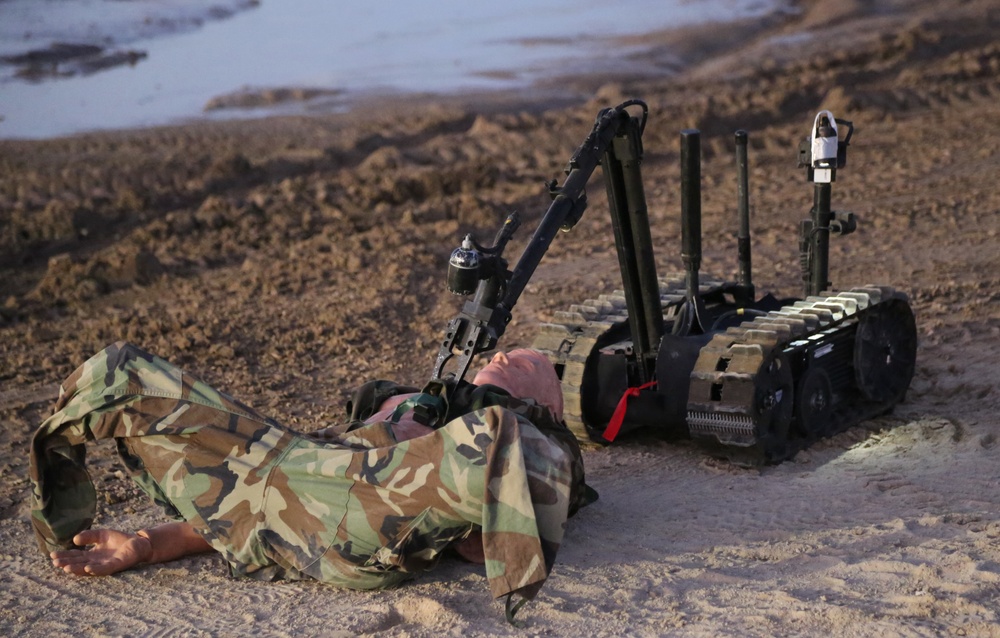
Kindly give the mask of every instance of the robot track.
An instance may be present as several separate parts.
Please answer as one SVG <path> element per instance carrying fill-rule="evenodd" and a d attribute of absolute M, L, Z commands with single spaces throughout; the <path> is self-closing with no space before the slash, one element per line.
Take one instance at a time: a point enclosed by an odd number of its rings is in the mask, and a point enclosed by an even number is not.
<path fill-rule="evenodd" d="M 567 424 L 581 442 L 598 440 L 605 424 L 590 423 L 584 416 L 583 386 L 588 361 L 593 353 L 613 330 L 627 325 L 628 314 L 624 291 L 617 290 L 609 294 L 602 294 L 596 299 L 589 299 L 580 304 L 571 305 L 568 311 L 557 311 L 551 323 L 542 323 L 531 347 L 545 353 L 556 367 L 562 381 L 564 400 L 564 417 Z M 673 276 L 660 279 L 660 298 L 665 320 L 671 322 L 685 301 L 685 286 L 683 278 Z M 700 283 L 700 296 L 704 299 L 721 298 L 726 284 L 720 281 L 702 279 Z"/>
<path fill-rule="evenodd" d="M 905 295 L 887 287 L 866 286 L 797 301 L 710 335 L 699 351 L 685 388 L 662 388 L 667 392 L 687 391 L 686 432 L 713 452 L 744 466 L 784 461 L 817 440 L 843 431 L 862 421 L 886 413 L 904 398 L 915 368 L 917 337 L 914 317 Z M 594 359 L 592 352 L 607 342 L 606 335 L 626 318 L 623 296 L 614 294 L 588 301 L 556 316 L 556 322 L 544 325 L 533 346 L 547 353 L 562 374 L 567 423 L 581 439 L 596 438 L 607 424 L 589 422 L 583 389 Z M 675 281 L 660 285 L 665 322 L 669 325 L 683 301 L 683 284 Z M 712 281 L 702 284 L 700 294 L 707 307 L 724 308 L 719 299 L 728 284 Z"/>
<path fill-rule="evenodd" d="M 905 295 L 886 287 L 863 287 L 826 296 L 810 297 L 715 335 L 700 353 L 691 375 L 687 420 L 690 436 L 715 448 L 737 463 L 749 465 L 783 461 L 818 439 L 846 430 L 862 421 L 886 413 L 904 398 L 915 369 L 917 335 L 914 317 Z"/>

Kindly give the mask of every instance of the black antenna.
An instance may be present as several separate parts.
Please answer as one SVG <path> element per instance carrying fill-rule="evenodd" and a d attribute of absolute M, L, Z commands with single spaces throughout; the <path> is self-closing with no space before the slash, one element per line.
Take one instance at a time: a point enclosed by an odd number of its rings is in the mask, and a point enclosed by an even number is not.
<path fill-rule="evenodd" d="M 680 335 L 704 332 L 701 320 L 701 308 L 699 272 L 702 255 L 701 244 L 701 174 L 700 151 L 700 131 L 696 129 L 681 130 L 681 196 L 682 218 L 682 258 L 686 271 L 686 299 L 674 325 L 673 334 Z"/>
<path fill-rule="evenodd" d="M 755 288 L 752 282 L 752 268 L 750 230 L 750 215 L 748 177 L 748 133 L 742 129 L 735 132 L 737 168 L 738 206 L 739 229 L 737 237 L 738 245 L 738 281 L 740 298 L 738 302 L 744 304 L 751 304 L 755 299 Z"/>

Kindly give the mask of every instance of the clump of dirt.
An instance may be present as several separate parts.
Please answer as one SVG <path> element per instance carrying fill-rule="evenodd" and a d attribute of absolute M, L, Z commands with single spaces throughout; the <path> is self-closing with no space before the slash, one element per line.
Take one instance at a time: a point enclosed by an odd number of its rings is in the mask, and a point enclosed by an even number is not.
<path fill-rule="evenodd" d="M 255 90 L 250 88 L 212 98 L 204 106 L 204 111 L 215 111 L 225 109 L 248 109 L 272 106 L 295 102 L 302 102 L 341 95 L 343 91 L 315 88 L 287 87 L 280 87 Z"/>
<path fill-rule="evenodd" d="M 152 283 L 164 273 L 163 266 L 151 251 L 131 247 L 112 247 L 103 252 L 84 260 L 75 260 L 71 254 L 61 254 L 49 259 L 46 271 L 38 285 L 26 295 L 26 299 L 47 303 L 64 303 L 70 301 L 87 301 L 115 290 L 136 285 L 144 286 Z"/>

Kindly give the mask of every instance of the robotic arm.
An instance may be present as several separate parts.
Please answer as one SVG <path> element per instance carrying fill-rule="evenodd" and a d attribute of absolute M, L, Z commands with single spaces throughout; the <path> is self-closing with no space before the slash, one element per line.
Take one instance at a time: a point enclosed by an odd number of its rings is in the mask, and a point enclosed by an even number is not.
<path fill-rule="evenodd" d="M 615 107 L 601 111 L 591 132 L 569 161 L 566 180 L 558 187 L 554 179 L 549 186 L 553 201 L 512 271 L 508 270 L 502 252 L 520 224 L 516 212 L 508 216 L 491 247 L 480 246 L 470 235 L 464 239 L 462 245 L 453 252 L 449 262 L 448 280 L 449 290 L 458 295 L 476 294 L 448 324 L 431 373 L 432 380 L 442 380 L 447 376 L 457 382 L 463 379 L 475 355 L 494 349 L 512 317 L 512 310 L 558 230 L 568 231 L 578 222 L 587 206 L 585 186 L 624 123 L 629 121 L 628 107 L 640 106 L 642 110 L 640 129 L 644 128 L 648 111 L 646 104 L 638 100 L 630 100 Z M 446 375 L 445 368 L 455 358 L 453 371 Z"/>

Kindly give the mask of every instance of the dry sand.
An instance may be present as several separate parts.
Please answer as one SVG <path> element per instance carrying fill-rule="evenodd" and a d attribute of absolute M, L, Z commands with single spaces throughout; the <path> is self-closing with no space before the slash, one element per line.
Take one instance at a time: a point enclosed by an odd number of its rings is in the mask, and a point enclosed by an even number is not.
<path fill-rule="evenodd" d="M 38 142 L 0 143 L 0 635 L 604 635 L 873 636 L 1000 635 L 1000 390 L 1000 262 L 998 255 L 1000 148 L 1000 2 L 944 0 L 937 2 L 804 2 L 803 13 L 766 24 L 650 37 L 651 51 L 636 68 L 679 67 L 682 73 L 569 79 L 559 106 L 519 99 L 419 100 L 395 107 L 373 102 L 348 115 L 123 132 Z M 520 613 L 525 628 L 508 627 L 480 568 L 453 561 L 395 591 L 355 593 L 313 583 L 265 583 L 230 580 L 219 557 L 203 556 L 103 579 L 75 579 L 52 568 L 37 551 L 27 519 L 27 447 L 30 434 L 51 405 L 57 383 L 92 352 L 123 337 L 174 361 L 291 425 L 309 430 L 340 418 L 347 389 L 375 375 L 419 384 L 429 374 L 436 341 L 460 304 L 444 291 L 444 259 L 465 231 L 489 237 L 508 209 L 522 210 L 530 225 L 548 206 L 542 183 L 558 174 L 601 107 L 635 95 L 653 107 L 645 138 L 647 191 L 661 271 L 679 270 L 677 130 L 695 125 L 704 131 L 705 273 L 734 275 L 732 131 L 750 129 L 755 275 L 758 289 L 798 295 L 796 227 L 811 205 L 811 188 L 795 165 L 797 145 L 821 107 L 854 121 L 857 131 L 848 164 L 834 188 L 834 206 L 861 215 L 861 230 L 833 243 L 831 276 L 838 288 L 877 281 L 910 293 L 920 332 L 918 369 L 907 400 L 892 413 L 825 441 L 779 466 L 747 471 L 711 458 L 694 445 L 643 438 L 585 452 L 589 478 L 602 498 L 572 520 L 554 572 L 539 597 Z M 594 184 L 589 212 L 573 232 L 559 237 L 523 298 L 503 346 L 528 345 L 538 324 L 569 304 L 617 287 L 602 186 Z M 91 470 L 104 496 L 98 524 L 134 529 L 161 520 L 104 445 L 91 449 Z"/>

